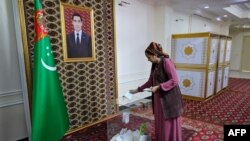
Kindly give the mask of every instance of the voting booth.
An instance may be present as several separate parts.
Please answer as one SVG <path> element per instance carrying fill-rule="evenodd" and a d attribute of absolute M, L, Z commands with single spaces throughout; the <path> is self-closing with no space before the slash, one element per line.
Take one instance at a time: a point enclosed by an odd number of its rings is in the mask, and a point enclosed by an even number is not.
<path fill-rule="evenodd" d="M 207 32 L 202 33 L 178 34 L 172 34 L 172 42 L 171 57 L 175 63 L 177 70 L 177 74 L 179 78 L 179 83 L 182 94 L 184 98 L 189 98 L 197 100 L 204 100 L 214 95 L 222 90 L 222 89 L 227 87 L 228 83 L 229 66 L 231 47 L 232 41 L 230 37 L 220 35 Z"/>
<path fill-rule="evenodd" d="M 229 74 L 230 61 L 231 55 L 232 39 L 231 37 L 227 37 L 226 45 L 225 49 L 224 62 L 222 67 L 223 71 L 223 77 L 222 88 L 226 88 L 228 86 Z"/>
<path fill-rule="evenodd" d="M 217 78 L 216 93 L 220 92 L 221 90 L 226 88 L 228 85 L 229 75 L 230 59 L 231 55 L 232 39 L 231 37 L 221 35 L 220 37 L 220 41 L 218 57 L 217 72 Z"/>

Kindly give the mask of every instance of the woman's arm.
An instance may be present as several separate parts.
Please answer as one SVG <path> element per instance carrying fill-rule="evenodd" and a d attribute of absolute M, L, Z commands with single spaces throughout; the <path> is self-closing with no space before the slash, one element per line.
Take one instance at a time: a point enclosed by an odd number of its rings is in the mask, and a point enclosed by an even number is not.
<path fill-rule="evenodd" d="M 152 86 L 153 77 L 151 73 L 150 76 L 147 82 L 137 88 L 138 91 L 141 92 L 144 90 L 142 89 L 148 88 Z"/>
<path fill-rule="evenodd" d="M 141 86 L 140 86 L 136 89 L 129 90 L 130 93 L 134 94 L 140 92 L 144 91 L 143 90 L 143 89 L 148 88 L 152 86 L 152 79 L 153 79 L 151 74 L 147 82 L 145 83 Z"/>

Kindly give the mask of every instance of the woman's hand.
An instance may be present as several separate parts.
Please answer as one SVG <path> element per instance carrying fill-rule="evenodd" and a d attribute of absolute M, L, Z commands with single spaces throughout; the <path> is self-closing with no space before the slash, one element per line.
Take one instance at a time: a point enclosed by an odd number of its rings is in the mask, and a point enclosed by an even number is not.
<path fill-rule="evenodd" d="M 160 89 L 160 86 L 153 86 L 151 89 L 152 92 L 155 93 Z"/>
<path fill-rule="evenodd" d="M 132 94 L 135 94 L 139 92 L 137 89 L 132 89 L 134 90 L 130 90 L 128 91 Z"/>

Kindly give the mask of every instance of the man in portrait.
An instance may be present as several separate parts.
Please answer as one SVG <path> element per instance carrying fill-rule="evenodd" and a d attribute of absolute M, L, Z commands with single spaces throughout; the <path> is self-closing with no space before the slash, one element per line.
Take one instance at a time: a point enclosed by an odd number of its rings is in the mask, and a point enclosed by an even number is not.
<path fill-rule="evenodd" d="M 73 13 L 72 18 L 71 16 L 72 23 L 74 30 L 74 31 L 67 34 L 66 43 L 67 41 L 67 52 L 68 58 L 76 58 L 91 57 L 92 54 L 91 39 L 90 35 L 87 34 L 82 31 L 83 20 L 80 14 L 76 13 Z"/>

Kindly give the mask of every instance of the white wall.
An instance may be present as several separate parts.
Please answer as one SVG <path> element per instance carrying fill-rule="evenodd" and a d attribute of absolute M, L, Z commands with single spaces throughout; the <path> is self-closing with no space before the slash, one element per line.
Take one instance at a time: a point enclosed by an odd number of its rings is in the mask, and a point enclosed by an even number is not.
<path fill-rule="evenodd" d="M 171 50 L 171 34 L 172 26 L 170 22 L 171 20 L 172 22 L 173 14 L 173 10 L 172 8 L 165 5 L 160 5 L 162 6 L 156 6 L 155 8 L 156 18 L 155 22 L 156 26 L 156 37 L 155 41 L 159 43 L 164 47 L 164 51 L 170 54 Z"/>
<path fill-rule="evenodd" d="M 121 97 L 130 89 L 134 89 L 145 82 L 148 78 L 149 72 L 151 65 L 147 60 L 144 53 L 145 48 L 149 45 L 150 42 L 154 40 L 155 30 L 154 6 L 144 2 L 140 1 L 130 0 L 125 0 L 131 4 L 123 6 L 117 5 L 121 0 L 117 0 L 115 4 L 116 28 L 116 42 L 117 54 L 118 90 L 119 96 L 118 100 L 119 106 L 133 101 L 129 101 Z M 139 99 L 151 95 L 148 93 L 141 93 L 136 96 L 133 100 L 134 101 Z"/>
<path fill-rule="evenodd" d="M 250 29 L 241 29 L 239 30 L 231 30 L 229 34 L 232 38 L 232 46 L 231 55 L 230 66 L 230 70 L 234 70 L 239 71 L 241 70 L 241 57 L 243 44 L 243 40 L 244 36 L 250 36 Z"/>
<path fill-rule="evenodd" d="M 190 31 L 190 22 L 191 22 L 190 20 L 191 16 L 187 14 L 176 11 L 174 11 L 173 15 L 173 19 L 171 25 L 172 23 L 172 31 L 171 29 L 172 34 L 176 34 L 189 33 Z"/>
<path fill-rule="evenodd" d="M 195 16 L 197 15 L 193 15 L 191 16 L 192 18 L 190 31 L 191 33 L 202 32 L 210 32 L 220 34 L 220 23 L 218 22 L 214 22 L 201 17 Z"/>
<path fill-rule="evenodd" d="M 218 22 L 216 21 L 212 21 L 202 17 L 200 17 L 196 15 L 189 15 L 175 10 L 172 16 L 174 17 L 172 23 L 172 34 L 190 33 L 205 32 L 210 32 L 224 35 L 228 35 L 229 29 L 229 23 Z"/>
<path fill-rule="evenodd" d="M 18 56 L 17 44 L 16 40 L 14 19 L 13 14 L 12 1 L 6 0 L 2 0 L 0 6 L 0 15 L 1 19 L 0 26 L 0 81 L 0 141 L 12 141 L 21 139 L 27 137 L 27 130 L 26 126 L 23 99 L 21 82 L 19 65 Z"/>
<path fill-rule="evenodd" d="M 5 107 L 0 107 L 0 140 L 3 141 L 14 141 L 22 139 L 27 137 L 27 132 L 25 118 L 25 112 L 23 106 L 23 104 L 12 104 L 12 105 Z"/>
<path fill-rule="evenodd" d="M 222 23 L 220 26 L 220 34 L 225 35 L 229 35 L 229 32 L 230 28 L 229 28 L 230 26 L 230 22 L 225 22 L 227 23 Z"/>

